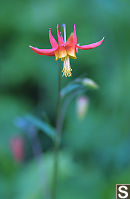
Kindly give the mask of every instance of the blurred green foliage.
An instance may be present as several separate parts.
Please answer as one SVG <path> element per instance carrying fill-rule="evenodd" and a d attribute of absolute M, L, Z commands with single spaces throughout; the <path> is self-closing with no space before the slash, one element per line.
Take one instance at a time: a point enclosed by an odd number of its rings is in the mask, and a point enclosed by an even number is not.
<path fill-rule="evenodd" d="M 13 0 L 0 1 L 0 93 L 0 198 L 6 199 L 39 199 L 45 197 L 45 176 L 48 177 L 48 185 L 50 188 L 53 162 L 52 152 L 53 148 L 52 139 L 38 131 L 38 136 L 42 148 L 43 156 L 41 161 L 37 163 L 37 158 L 34 157 L 32 147 L 28 137 L 23 129 L 20 130 L 15 124 L 16 117 L 24 117 L 27 113 L 31 113 L 43 119 L 55 128 L 55 114 L 57 94 L 57 79 L 58 65 L 53 57 L 40 56 L 33 53 L 27 46 L 32 45 L 41 48 L 50 48 L 48 33 L 49 26 L 52 28 L 52 34 L 56 38 L 56 24 L 61 24 L 66 23 L 67 27 L 67 37 L 72 32 L 74 23 L 76 24 L 78 43 L 82 44 L 86 44 L 98 41 L 105 35 L 105 40 L 101 46 L 93 50 L 87 51 L 79 51 L 77 60 L 71 60 L 71 64 L 73 71 L 72 78 L 62 78 L 62 87 L 80 75 L 84 75 L 95 80 L 100 87 L 97 91 L 86 92 L 91 102 L 86 117 L 82 120 L 78 120 L 76 113 L 76 103 L 74 99 L 68 109 L 62 136 L 62 142 L 60 158 L 60 165 L 58 198 L 66 199 L 67 198 L 75 199 L 98 198 L 115 199 L 115 188 L 116 184 L 125 183 L 130 183 L 130 124 L 129 120 L 130 116 L 130 94 L 129 90 L 130 80 L 130 61 L 129 52 L 130 40 L 129 36 L 130 28 L 130 1 L 126 0 L 105 1 L 101 0 L 81 1 L 76 0 L 72 1 L 68 0 L 64 1 L 57 0 L 53 1 L 40 0 L 36 1 L 32 0 L 21 1 Z M 15 136 L 21 136 L 25 139 L 24 160 L 22 163 L 17 163 L 12 154 L 10 145 L 11 139 Z"/>

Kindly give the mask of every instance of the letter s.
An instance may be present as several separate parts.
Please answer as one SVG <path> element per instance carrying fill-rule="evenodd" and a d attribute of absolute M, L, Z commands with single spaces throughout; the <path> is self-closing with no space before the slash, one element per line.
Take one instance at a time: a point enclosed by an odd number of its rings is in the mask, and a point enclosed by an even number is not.
<path fill-rule="evenodd" d="M 125 186 L 120 186 L 118 189 L 120 193 L 123 193 L 123 197 L 121 194 L 118 194 L 119 198 L 127 198 L 128 196 L 128 192 L 126 191 L 124 191 L 129 189 Z M 122 188 L 125 189 L 125 190 L 122 190 Z"/>

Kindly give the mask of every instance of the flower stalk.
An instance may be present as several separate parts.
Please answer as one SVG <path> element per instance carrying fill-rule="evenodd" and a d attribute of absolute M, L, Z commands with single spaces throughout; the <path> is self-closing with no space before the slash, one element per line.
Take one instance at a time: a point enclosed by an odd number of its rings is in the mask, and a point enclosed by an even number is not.
<path fill-rule="evenodd" d="M 59 126 L 59 121 L 60 109 L 61 99 L 60 95 L 61 85 L 61 68 L 60 63 L 59 61 L 58 80 L 58 93 L 57 104 L 56 111 L 57 115 L 56 124 L 56 132 L 54 144 L 54 165 L 53 172 L 52 187 L 52 199 L 56 199 L 57 186 L 58 170 L 58 161 L 59 149 L 61 137 L 61 132 Z"/>
<path fill-rule="evenodd" d="M 61 91 L 61 68 L 60 63 L 59 61 L 58 68 L 58 91 L 57 106 L 56 111 L 57 115 L 56 126 L 56 133 L 54 147 L 54 165 L 52 186 L 52 199 L 56 199 L 57 188 L 58 174 L 58 160 L 59 150 L 61 138 L 62 123 L 60 119 L 60 115 L 61 97 L 60 93 Z M 63 26 L 64 38 L 64 42 L 66 42 L 66 26 L 65 24 L 61 25 Z M 68 60 L 69 62 L 69 58 L 68 56 Z M 66 62 L 66 60 L 63 61 Z M 63 73 L 63 70 L 62 71 Z"/>

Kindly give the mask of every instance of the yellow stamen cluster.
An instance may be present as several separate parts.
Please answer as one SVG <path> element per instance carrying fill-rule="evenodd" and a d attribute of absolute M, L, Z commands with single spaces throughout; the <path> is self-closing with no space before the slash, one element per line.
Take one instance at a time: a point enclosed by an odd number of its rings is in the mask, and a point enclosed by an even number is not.
<path fill-rule="evenodd" d="M 70 64 L 69 56 L 66 56 L 63 61 L 63 68 L 62 73 L 63 71 L 63 76 L 68 77 L 69 77 L 73 74 L 71 72 L 72 70 Z"/>

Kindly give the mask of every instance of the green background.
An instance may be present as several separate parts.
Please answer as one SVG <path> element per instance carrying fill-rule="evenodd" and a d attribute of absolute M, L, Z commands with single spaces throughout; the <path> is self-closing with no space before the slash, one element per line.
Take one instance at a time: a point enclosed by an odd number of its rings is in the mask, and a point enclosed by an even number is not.
<path fill-rule="evenodd" d="M 56 29 L 56 25 L 65 23 L 67 27 L 67 38 L 73 30 L 73 24 L 76 24 L 77 37 L 79 45 L 83 45 L 99 41 L 104 35 L 105 39 L 101 46 L 95 49 L 86 51 L 79 50 L 76 60 L 71 60 L 72 71 L 72 78 L 62 78 L 62 86 L 66 85 L 81 74 L 95 80 L 101 89 L 89 92 L 86 94 L 90 101 L 88 111 L 85 117 L 81 120 L 78 119 L 76 108 L 76 99 L 72 102 L 68 108 L 63 129 L 61 150 L 60 153 L 60 166 L 58 186 L 58 198 L 63 199 L 84 199 L 88 198 L 95 199 L 115 199 L 115 190 L 116 184 L 126 183 L 130 183 L 130 79 L 130 0 L 83 0 L 67 1 L 53 0 L 48 1 L 42 0 L 5 0 L 0 0 L 0 198 L 5 199 L 42 199 L 47 191 L 45 178 L 48 178 L 48 186 L 50 187 L 53 162 L 53 144 L 51 139 L 38 129 L 38 136 L 42 150 L 42 160 L 37 165 L 37 161 L 33 154 L 32 146 L 24 130 L 22 130 L 15 125 L 17 117 L 24 117 L 28 112 L 41 118 L 45 118 L 55 128 L 55 114 L 57 94 L 57 82 L 58 64 L 53 57 L 49 57 L 37 55 L 29 49 L 29 45 L 36 46 L 40 48 L 51 48 L 48 36 L 48 31 L 51 26 L 52 33 L 57 40 Z M 24 138 L 24 161 L 18 165 L 12 154 L 10 145 L 11 139 L 15 136 Z"/>

